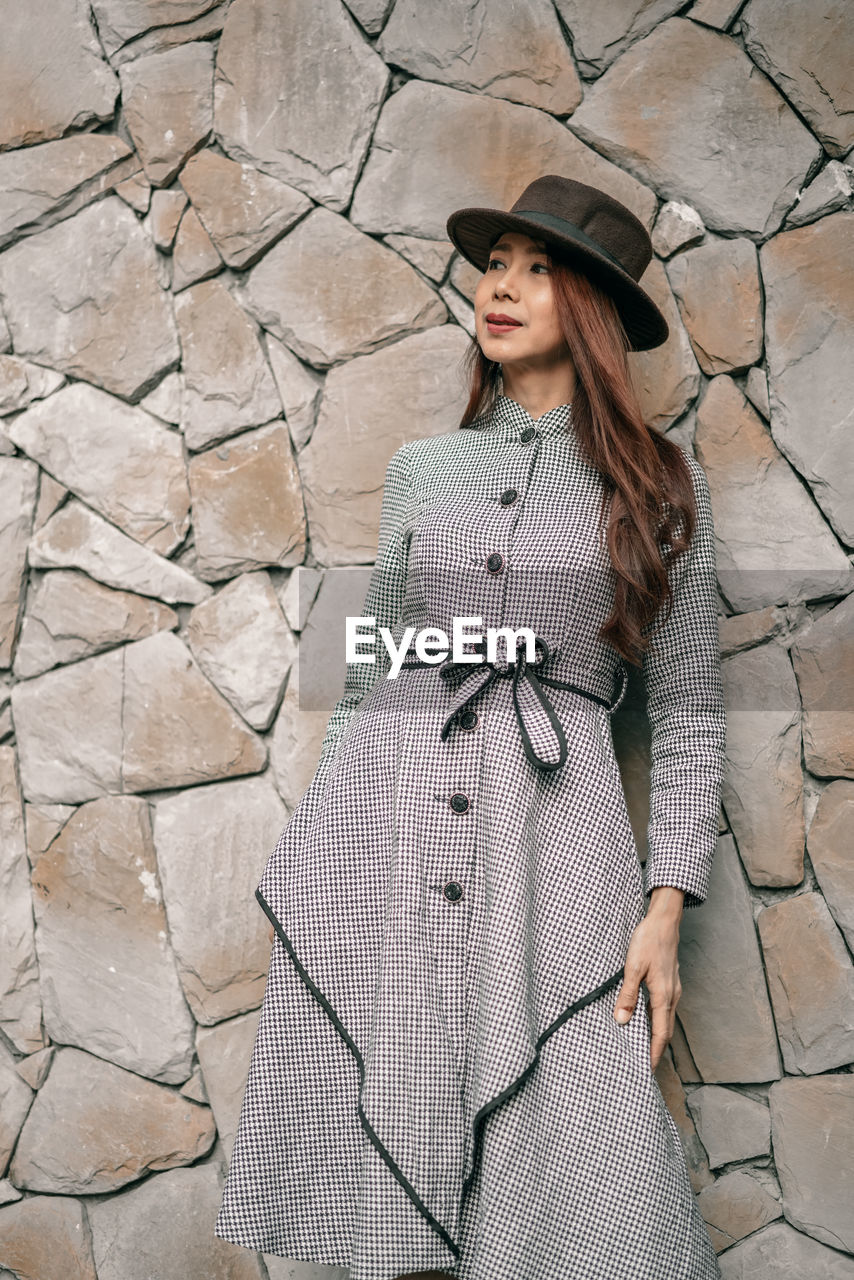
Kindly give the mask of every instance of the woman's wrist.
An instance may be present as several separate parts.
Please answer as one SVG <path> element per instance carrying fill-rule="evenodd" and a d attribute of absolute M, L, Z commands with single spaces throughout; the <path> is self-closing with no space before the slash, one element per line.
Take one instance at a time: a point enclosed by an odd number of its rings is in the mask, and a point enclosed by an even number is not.
<path fill-rule="evenodd" d="M 647 915 L 653 914 L 659 918 L 668 918 L 677 924 L 681 919 L 684 907 L 684 890 L 673 886 L 656 886 L 651 890 Z"/>

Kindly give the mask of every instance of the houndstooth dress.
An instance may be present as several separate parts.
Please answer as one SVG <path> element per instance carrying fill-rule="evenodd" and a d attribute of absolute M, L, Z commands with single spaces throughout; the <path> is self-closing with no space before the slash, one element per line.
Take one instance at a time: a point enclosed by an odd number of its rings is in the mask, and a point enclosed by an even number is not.
<path fill-rule="evenodd" d="M 676 1126 L 652 1074 L 644 989 L 627 1026 L 613 1019 L 628 944 L 654 885 L 681 886 L 687 910 L 705 900 L 716 839 L 726 736 L 718 644 L 714 532 L 706 474 L 688 453 L 699 517 L 690 550 L 671 567 L 676 604 L 643 663 L 653 744 L 648 854 L 642 870 L 615 756 L 609 718 L 623 691 L 620 657 L 596 635 L 613 602 L 614 577 L 598 522 L 603 482 L 582 456 L 566 404 L 534 420 L 517 402 L 501 394 L 495 409 L 466 428 L 402 445 L 387 467 L 377 558 L 363 612 L 400 639 L 405 627 L 451 629 L 454 616 L 481 619 L 468 628 L 529 627 L 540 640 L 533 658 L 504 649 L 487 662 L 410 666 L 391 679 L 385 647 L 377 642 L 377 664 L 349 663 L 345 693 L 331 717 L 315 775 L 270 856 L 255 895 L 275 927 L 269 976 L 215 1235 L 265 1253 L 348 1267 L 351 1280 L 389 1280 L 411 1270 L 437 1269 L 464 1280 L 709 1280 L 722 1274 L 691 1187 Z"/>

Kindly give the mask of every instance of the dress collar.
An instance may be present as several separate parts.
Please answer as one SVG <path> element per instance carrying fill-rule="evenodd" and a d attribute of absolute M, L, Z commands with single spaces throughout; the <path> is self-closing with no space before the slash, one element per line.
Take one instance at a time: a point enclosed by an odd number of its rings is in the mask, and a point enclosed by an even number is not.
<path fill-rule="evenodd" d="M 517 440 L 527 428 L 533 427 L 540 437 L 554 437 L 568 434 L 571 429 L 571 404 L 565 404 L 554 407 L 535 420 L 520 403 L 500 392 L 491 415 L 486 415 L 483 420 L 483 429 L 495 434 L 506 440 Z"/>

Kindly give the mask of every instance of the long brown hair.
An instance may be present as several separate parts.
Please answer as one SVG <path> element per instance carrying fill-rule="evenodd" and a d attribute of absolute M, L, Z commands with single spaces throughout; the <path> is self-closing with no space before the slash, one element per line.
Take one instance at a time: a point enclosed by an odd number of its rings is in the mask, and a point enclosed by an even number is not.
<path fill-rule="evenodd" d="M 697 519 L 692 477 L 681 450 L 658 431 L 646 425 L 632 384 L 627 354 L 631 346 L 613 299 L 591 277 L 576 270 L 550 249 L 549 256 L 558 316 L 576 372 L 576 387 L 572 403 L 573 429 L 585 459 L 601 473 L 604 483 L 600 528 L 611 499 L 605 543 L 616 575 L 614 608 L 599 630 L 600 638 L 614 647 L 627 661 L 637 666 L 649 644 L 651 627 L 663 606 L 659 624 L 668 618 L 674 598 L 667 569 L 688 547 Z M 459 427 L 466 427 L 493 408 L 499 389 L 501 364 L 487 360 L 476 338 L 464 359 L 471 394 Z"/>

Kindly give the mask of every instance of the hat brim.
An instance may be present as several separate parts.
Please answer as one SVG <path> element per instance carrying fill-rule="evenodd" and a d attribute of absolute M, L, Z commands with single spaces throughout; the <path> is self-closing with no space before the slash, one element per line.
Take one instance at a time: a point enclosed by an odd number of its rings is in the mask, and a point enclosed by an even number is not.
<path fill-rule="evenodd" d="M 446 223 L 449 239 L 466 260 L 483 272 L 487 268 L 491 246 L 503 230 L 515 230 L 557 245 L 562 257 L 585 272 L 612 296 L 617 306 L 632 349 L 636 351 L 648 350 L 663 344 L 669 336 L 668 324 L 660 309 L 628 273 L 588 246 L 570 236 L 545 227 L 532 218 L 487 208 L 463 208 L 451 214 Z"/>

